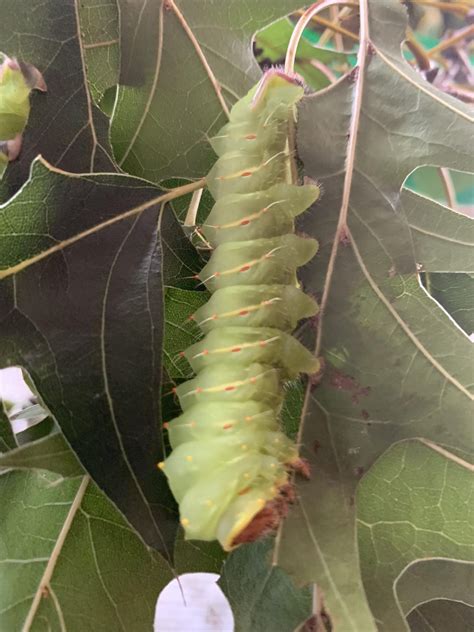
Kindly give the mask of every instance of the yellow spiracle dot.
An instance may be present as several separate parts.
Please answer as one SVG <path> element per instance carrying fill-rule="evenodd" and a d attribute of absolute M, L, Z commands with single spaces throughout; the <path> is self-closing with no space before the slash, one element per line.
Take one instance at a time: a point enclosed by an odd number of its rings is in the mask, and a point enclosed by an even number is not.
<path fill-rule="evenodd" d="M 190 423 L 190 427 L 193 428 L 196 426 L 196 421 L 191 421 Z"/>
<path fill-rule="evenodd" d="M 165 466 L 165 462 L 163 461 L 162 461 L 158 463 L 157 466 L 159 469 L 163 470 Z"/>
<path fill-rule="evenodd" d="M 265 500 L 262 498 L 258 498 L 257 501 L 260 506 L 266 505 L 265 504 Z"/>
<path fill-rule="evenodd" d="M 241 444 L 241 446 L 240 446 L 242 450 L 247 450 L 248 448 L 247 444 Z"/>
<path fill-rule="evenodd" d="M 211 500 L 209 499 L 205 501 L 205 505 L 209 507 L 210 507 L 215 503 Z"/>
<path fill-rule="evenodd" d="M 180 522 L 183 527 L 189 526 L 190 522 L 189 519 L 185 518 L 182 518 Z"/>
<path fill-rule="evenodd" d="M 252 419 L 252 417 L 250 416 L 245 416 L 245 418 L 244 418 L 246 422 L 250 422 Z"/>
<path fill-rule="evenodd" d="M 276 464 L 275 463 L 271 463 L 270 466 L 273 470 L 276 466 Z"/>
<path fill-rule="evenodd" d="M 249 479 L 250 478 L 250 474 L 247 472 L 246 471 L 243 475 L 243 476 L 245 479 Z"/>
<path fill-rule="evenodd" d="M 186 458 L 186 459 L 188 462 L 192 462 L 193 461 L 193 457 L 191 455 L 187 455 Z"/>

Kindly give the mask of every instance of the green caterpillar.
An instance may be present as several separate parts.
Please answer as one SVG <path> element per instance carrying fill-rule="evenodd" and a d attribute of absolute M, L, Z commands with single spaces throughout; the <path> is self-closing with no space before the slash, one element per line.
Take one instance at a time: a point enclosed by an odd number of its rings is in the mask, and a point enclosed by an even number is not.
<path fill-rule="evenodd" d="M 27 123 L 30 111 L 29 95 L 32 89 L 46 91 L 46 85 L 40 72 L 32 65 L 8 57 L 0 53 L 0 174 L 8 161 L 16 160 L 21 149 L 22 134 Z"/>
<path fill-rule="evenodd" d="M 166 425 L 173 452 L 160 465 L 180 506 L 181 521 L 187 539 L 219 540 L 225 551 L 277 527 L 291 497 L 290 471 L 305 470 L 295 444 L 284 435 L 279 426 L 279 414 L 284 393 L 284 382 L 302 372 L 310 374 L 319 371 L 319 361 L 290 334 L 298 321 L 317 312 L 317 303 L 298 288 L 296 269 L 310 260 L 317 252 L 317 241 L 294 235 L 294 218 L 306 210 L 319 196 L 318 186 L 290 184 L 290 160 L 288 150 L 288 125 L 304 92 L 300 82 L 274 68 L 265 74 L 259 84 L 233 106 L 229 121 L 211 143 L 219 158 L 207 177 L 207 184 L 216 202 L 201 230 L 214 251 L 198 277 L 212 293 L 211 299 L 193 315 L 206 337 L 183 352 L 197 376 L 175 388 L 183 414 Z"/>

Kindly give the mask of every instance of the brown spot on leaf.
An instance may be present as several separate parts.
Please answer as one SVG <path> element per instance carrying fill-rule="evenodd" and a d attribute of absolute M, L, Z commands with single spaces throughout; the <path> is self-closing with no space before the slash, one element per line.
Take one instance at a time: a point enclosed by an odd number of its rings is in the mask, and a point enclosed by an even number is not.
<path fill-rule="evenodd" d="M 361 397 L 367 397 L 371 390 L 370 386 L 362 387 L 355 378 L 336 370 L 333 370 L 330 375 L 329 382 L 330 385 L 339 390 L 343 390 L 351 393 L 351 399 L 353 403 L 358 404 Z"/>

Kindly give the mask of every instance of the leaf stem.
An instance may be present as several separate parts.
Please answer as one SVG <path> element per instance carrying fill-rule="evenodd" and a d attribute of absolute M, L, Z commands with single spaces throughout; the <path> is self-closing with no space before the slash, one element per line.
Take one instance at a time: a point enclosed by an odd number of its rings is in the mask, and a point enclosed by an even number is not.
<path fill-rule="evenodd" d="M 332 6 L 329 10 L 332 23 L 338 23 L 341 14 L 344 15 L 343 12 L 347 10 L 347 7 L 343 8 L 339 13 L 337 6 Z M 343 39 L 341 33 L 335 32 L 333 37 L 336 50 L 340 52 L 344 52 L 344 46 Z"/>
<path fill-rule="evenodd" d="M 76 514 L 81 505 L 84 496 L 91 478 L 87 474 L 82 480 L 79 487 L 59 534 L 51 553 L 50 557 L 36 591 L 28 613 L 22 628 L 22 632 L 29 632 L 33 623 L 42 598 L 44 589 L 49 589 L 49 585 L 65 541 L 68 534 L 71 528 Z"/>
<path fill-rule="evenodd" d="M 22 261 L 16 265 L 0 271 L 0 280 L 16 274 L 56 252 L 61 251 L 80 240 L 96 233 L 118 222 L 129 218 L 139 214 L 152 207 L 164 203 L 182 196 L 204 187 L 207 179 L 203 178 L 199 180 L 173 189 L 123 213 L 89 228 L 71 237 L 60 242 L 28 259 Z M 72 174 L 65 174 L 71 177 L 82 177 Z"/>
<path fill-rule="evenodd" d="M 314 15 L 310 20 L 314 22 L 331 30 L 341 34 L 354 41 L 358 42 L 359 40 L 358 35 L 347 29 L 325 18 L 318 15 Z M 297 11 L 294 15 L 303 15 L 304 11 Z"/>
<path fill-rule="evenodd" d="M 412 31 L 409 29 L 407 33 L 406 45 L 415 58 L 418 68 L 422 71 L 428 71 L 431 67 L 431 63 L 427 52 L 424 48 L 416 39 Z"/>
<path fill-rule="evenodd" d="M 346 166 L 340 211 L 331 252 L 329 259 L 320 307 L 320 313 L 316 344 L 315 355 L 320 356 L 322 344 L 323 320 L 330 292 L 331 282 L 340 243 L 348 234 L 347 220 L 357 144 L 362 105 L 365 75 L 369 43 L 369 32 L 367 0 L 360 0 L 360 43 L 357 60 L 357 67 L 351 72 L 355 73 L 352 112 L 346 156 Z"/>
<path fill-rule="evenodd" d="M 358 7 L 359 3 L 352 0 L 317 0 L 319 1 L 310 6 L 301 16 L 294 29 L 288 45 L 285 63 L 285 72 L 289 74 L 294 72 L 294 67 L 297 49 L 302 36 L 305 29 L 309 23 L 317 14 L 323 10 L 336 5 L 341 5 Z"/>
<path fill-rule="evenodd" d="M 188 210 L 184 222 L 184 226 L 196 226 L 197 215 L 203 191 L 203 187 L 193 192 L 191 201 L 189 205 Z"/>
<path fill-rule="evenodd" d="M 454 210 L 456 209 L 456 193 L 454 185 L 452 180 L 451 175 L 448 169 L 444 167 L 438 167 L 439 174 L 443 187 L 445 194 L 446 199 L 448 206 Z"/>

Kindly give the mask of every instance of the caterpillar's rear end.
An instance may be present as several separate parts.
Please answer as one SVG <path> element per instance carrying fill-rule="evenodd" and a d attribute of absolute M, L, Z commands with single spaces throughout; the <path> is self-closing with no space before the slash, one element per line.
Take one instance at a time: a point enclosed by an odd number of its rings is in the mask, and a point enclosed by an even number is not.
<path fill-rule="evenodd" d="M 285 514 L 292 492 L 290 481 L 291 470 L 303 468 L 296 445 L 281 432 L 279 418 L 284 392 L 284 382 L 302 373 L 316 373 L 320 367 L 317 359 L 290 335 L 298 321 L 317 312 L 317 304 L 299 289 L 295 271 L 310 260 L 317 252 L 317 241 L 294 235 L 294 218 L 303 212 L 318 198 L 319 190 L 315 185 L 299 186 L 289 183 L 288 126 L 295 113 L 295 105 L 303 97 L 303 89 L 297 80 L 276 69 L 267 72 L 258 85 L 232 107 L 229 121 L 211 143 L 219 158 L 206 180 L 216 202 L 201 231 L 214 250 L 199 276 L 212 293 L 211 300 L 193 315 L 206 337 L 185 351 L 185 355 L 197 376 L 175 389 L 184 413 L 167 425 L 173 453 L 161 464 L 180 507 L 181 520 L 187 539 L 217 540 L 228 550 L 274 529 Z"/>

